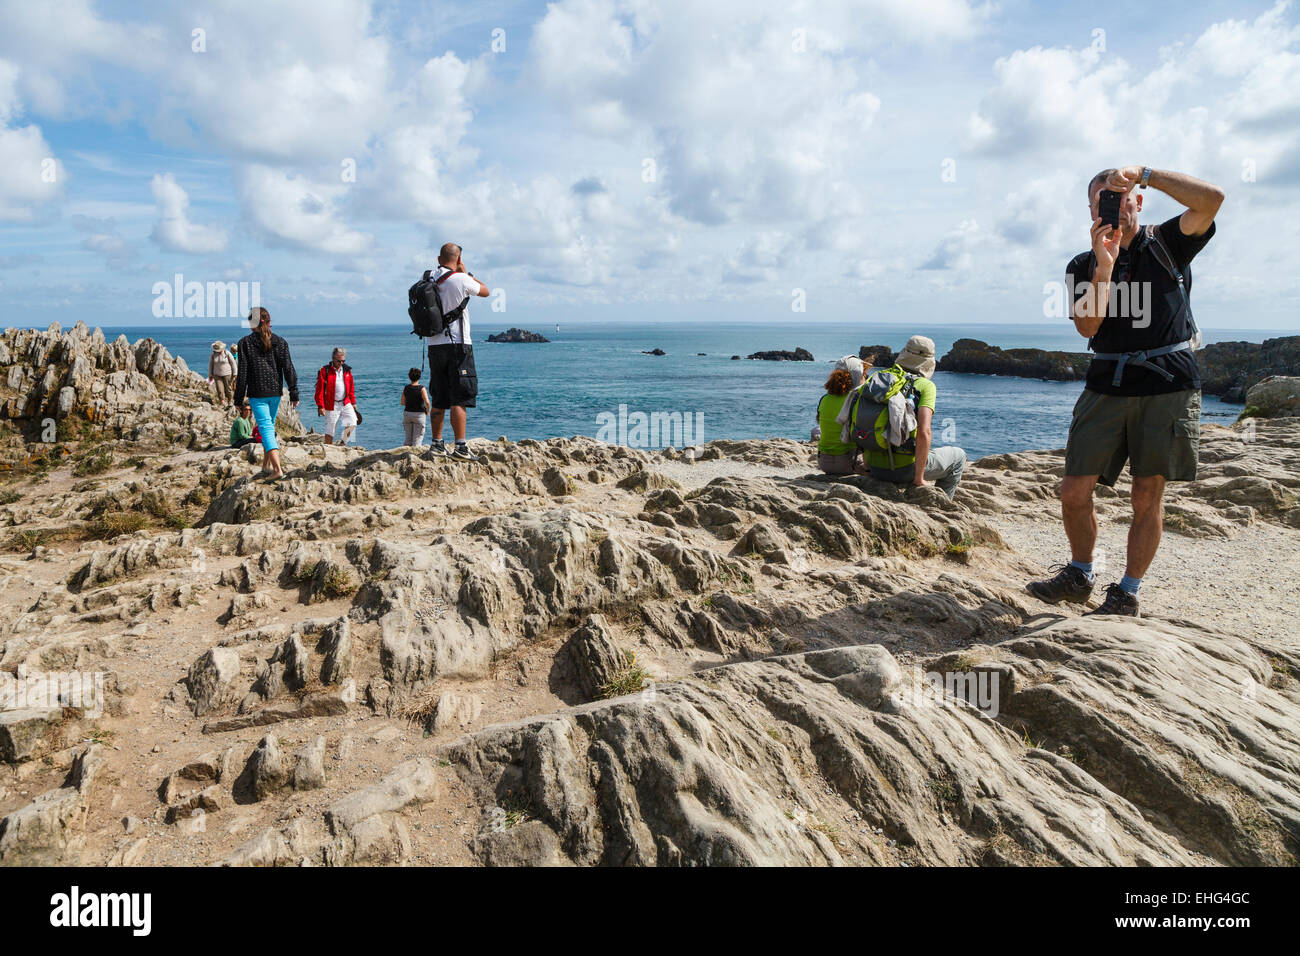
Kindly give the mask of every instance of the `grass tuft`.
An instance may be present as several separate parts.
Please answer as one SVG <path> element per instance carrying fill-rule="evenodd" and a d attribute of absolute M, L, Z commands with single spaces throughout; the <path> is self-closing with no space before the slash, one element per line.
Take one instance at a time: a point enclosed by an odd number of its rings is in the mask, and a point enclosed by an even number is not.
<path fill-rule="evenodd" d="M 626 652 L 627 665 L 615 675 L 601 688 L 600 696 L 606 699 L 621 696 L 642 690 L 653 681 L 652 677 L 638 661 L 634 652 Z"/>

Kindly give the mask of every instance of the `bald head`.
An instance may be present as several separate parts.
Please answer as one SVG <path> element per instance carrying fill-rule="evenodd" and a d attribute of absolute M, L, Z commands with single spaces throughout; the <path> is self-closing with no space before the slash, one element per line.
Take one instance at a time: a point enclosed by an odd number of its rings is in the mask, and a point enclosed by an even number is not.
<path fill-rule="evenodd" d="M 1108 168 L 1097 173 L 1090 181 L 1087 192 L 1089 201 L 1091 201 L 1097 189 L 1107 181 L 1111 175 L 1118 171 L 1114 168 Z"/>
<path fill-rule="evenodd" d="M 438 260 L 440 265 L 448 267 L 454 266 L 459 259 L 462 251 L 460 246 L 452 242 L 448 242 L 441 247 Z"/>

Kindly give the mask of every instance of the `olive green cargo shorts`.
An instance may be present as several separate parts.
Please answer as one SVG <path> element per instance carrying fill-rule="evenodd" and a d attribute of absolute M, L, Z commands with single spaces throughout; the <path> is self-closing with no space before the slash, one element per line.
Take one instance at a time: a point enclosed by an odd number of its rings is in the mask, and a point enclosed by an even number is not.
<path fill-rule="evenodd" d="M 1191 481 L 1197 478 L 1201 394 L 1199 390 L 1188 390 L 1148 396 L 1115 396 L 1084 390 L 1075 405 L 1067 442 L 1065 475 L 1098 475 L 1101 484 L 1114 485 L 1127 460 L 1133 477 L 1163 476 L 1170 481 Z"/>

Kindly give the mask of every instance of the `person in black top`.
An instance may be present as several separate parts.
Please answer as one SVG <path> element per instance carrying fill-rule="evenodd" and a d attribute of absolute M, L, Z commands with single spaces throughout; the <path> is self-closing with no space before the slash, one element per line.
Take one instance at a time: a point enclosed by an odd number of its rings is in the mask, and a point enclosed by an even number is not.
<path fill-rule="evenodd" d="M 1191 262 L 1215 234 L 1215 217 L 1225 196 L 1219 187 L 1186 175 L 1137 165 L 1099 172 L 1088 185 L 1091 218 L 1091 250 L 1075 256 L 1067 266 L 1067 286 L 1073 295 L 1072 319 L 1094 353 L 1084 391 L 1076 403 L 1067 442 L 1065 474 L 1060 487 L 1063 520 L 1073 559 L 1049 579 L 1030 583 L 1027 589 L 1041 600 L 1087 602 L 1094 586 L 1092 563 L 1098 527 L 1092 496 L 1097 483 L 1113 486 L 1127 460 L 1132 478 L 1133 520 L 1129 530 L 1125 573 L 1120 582 L 1108 585 L 1104 602 L 1089 614 L 1139 615 L 1138 588 L 1158 549 L 1162 531 L 1165 482 L 1197 478 L 1201 382 L 1194 353 L 1200 338 L 1190 309 Z M 1180 214 L 1154 227 L 1137 224 L 1143 197 L 1134 187 L 1159 189 L 1187 208 Z M 1102 190 L 1121 193 L 1118 229 L 1103 221 L 1098 209 Z"/>
<path fill-rule="evenodd" d="M 428 392 L 419 382 L 421 370 L 416 368 L 410 368 L 408 375 L 410 382 L 403 390 L 400 401 L 404 409 L 403 420 L 406 446 L 419 447 L 422 443 L 426 426 L 428 412 L 431 404 Z"/>
<path fill-rule="evenodd" d="M 240 340 L 238 347 L 238 369 L 232 405 L 239 407 L 247 397 L 259 430 L 264 451 L 264 457 L 261 475 L 274 480 L 283 476 L 274 425 L 284 388 L 288 389 L 291 406 L 296 408 L 299 398 L 297 378 L 287 342 L 281 337 L 272 333 L 269 311 L 259 307 L 251 310 L 248 321 L 255 331 Z"/>

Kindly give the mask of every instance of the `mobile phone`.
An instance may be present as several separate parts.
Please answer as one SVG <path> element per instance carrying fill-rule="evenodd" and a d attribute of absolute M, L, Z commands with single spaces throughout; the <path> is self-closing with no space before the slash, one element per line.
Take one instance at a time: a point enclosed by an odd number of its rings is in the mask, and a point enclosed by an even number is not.
<path fill-rule="evenodd" d="M 1103 224 L 1107 224 L 1118 230 L 1120 223 L 1120 209 L 1124 193 L 1108 190 L 1102 190 L 1099 195 L 1098 202 L 1098 214 Z"/>

